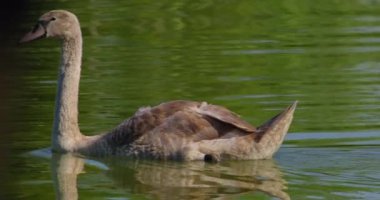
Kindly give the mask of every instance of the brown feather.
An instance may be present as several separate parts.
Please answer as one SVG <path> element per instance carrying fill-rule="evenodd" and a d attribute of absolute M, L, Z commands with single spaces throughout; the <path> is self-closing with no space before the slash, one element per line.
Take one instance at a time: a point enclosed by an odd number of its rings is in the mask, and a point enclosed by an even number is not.
<path fill-rule="evenodd" d="M 252 126 L 240 118 L 234 113 L 223 107 L 203 103 L 188 101 L 173 101 L 164 103 L 152 108 L 147 108 L 141 109 L 133 116 L 135 136 L 136 135 L 140 136 L 159 127 L 164 123 L 166 132 L 180 132 L 196 141 L 204 139 L 214 139 L 225 135 L 235 129 L 240 129 L 235 132 L 254 132 L 256 129 Z"/>
<path fill-rule="evenodd" d="M 158 147 L 162 145 L 174 151 L 183 147 L 190 142 L 197 142 L 203 140 L 209 140 L 221 138 L 227 138 L 252 134 L 256 129 L 241 119 L 235 114 L 225 108 L 204 103 L 188 101 L 171 101 L 151 108 L 147 107 L 139 109 L 133 116 L 121 124 L 108 135 L 108 139 L 114 144 L 115 149 L 125 145 L 134 144 L 142 145 L 149 144 Z"/>

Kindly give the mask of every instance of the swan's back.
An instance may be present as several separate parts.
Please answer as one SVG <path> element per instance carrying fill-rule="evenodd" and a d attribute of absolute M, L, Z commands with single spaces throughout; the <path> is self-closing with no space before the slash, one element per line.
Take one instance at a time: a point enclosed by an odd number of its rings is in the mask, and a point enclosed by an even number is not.
<path fill-rule="evenodd" d="M 239 129 L 245 132 L 254 132 L 255 128 L 240 118 L 234 113 L 223 107 L 209 104 L 202 102 L 185 101 L 174 101 L 163 103 L 152 108 L 148 107 L 139 109 L 134 116 L 135 124 L 135 129 L 138 135 L 142 135 L 163 125 L 168 130 L 174 130 L 186 133 L 186 137 L 212 139 L 219 137 L 223 137 L 228 131 L 230 129 Z M 209 130 L 205 130 L 208 128 L 212 128 Z"/>

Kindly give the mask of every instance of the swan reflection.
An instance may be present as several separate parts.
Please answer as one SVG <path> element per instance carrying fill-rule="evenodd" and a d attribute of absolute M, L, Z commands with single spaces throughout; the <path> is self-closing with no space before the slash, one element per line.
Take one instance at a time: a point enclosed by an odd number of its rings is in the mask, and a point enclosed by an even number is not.
<path fill-rule="evenodd" d="M 235 196 L 248 195 L 258 191 L 280 199 L 290 199 L 289 195 L 284 191 L 286 183 L 279 169 L 273 160 L 239 161 L 230 161 L 217 164 L 210 164 L 202 162 L 187 162 L 189 163 L 128 160 L 121 160 L 117 158 L 110 159 L 104 160 L 99 160 L 107 165 L 106 175 L 112 179 L 118 187 L 125 189 L 134 194 L 140 194 L 147 195 L 155 199 L 191 199 L 230 198 Z M 79 174 L 84 170 L 84 164 L 89 161 L 72 154 L 53 154 L 52 159 L 52 170 L 57 199 L 68 200 L 78 199 L 77 179 Z M 93 164 L 97 162 L 96 161 L 89 162 Z"/>

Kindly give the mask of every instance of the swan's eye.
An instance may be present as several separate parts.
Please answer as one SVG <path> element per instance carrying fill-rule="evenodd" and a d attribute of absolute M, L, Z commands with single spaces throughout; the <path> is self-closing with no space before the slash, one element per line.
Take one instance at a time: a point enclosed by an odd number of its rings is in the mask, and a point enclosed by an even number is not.
<path fill-rule="evenodd" d="M 56 19 L 57 18 L 53 17 L 49 20 L 51 21 L 55 21 Z"/>

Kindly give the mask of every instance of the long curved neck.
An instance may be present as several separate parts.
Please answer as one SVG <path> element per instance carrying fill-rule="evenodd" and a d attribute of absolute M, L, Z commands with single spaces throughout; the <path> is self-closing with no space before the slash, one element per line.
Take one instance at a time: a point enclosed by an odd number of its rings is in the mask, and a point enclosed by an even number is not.
<path fill-rule="evenodd" d="M 83 136 L 80 132 L 78 124 L 78 97 L 81 67 L 82 47 L 82 38 L 79 30 L 79 34 L 75 37 L 64 39 L 62 43 L 61 61 L 58 79 L 58 85 L 56 99 L 54 121 L 52 136 L 53 149 L 59 151 L 74 151 L 78 141 L 82 140 Z"/>

